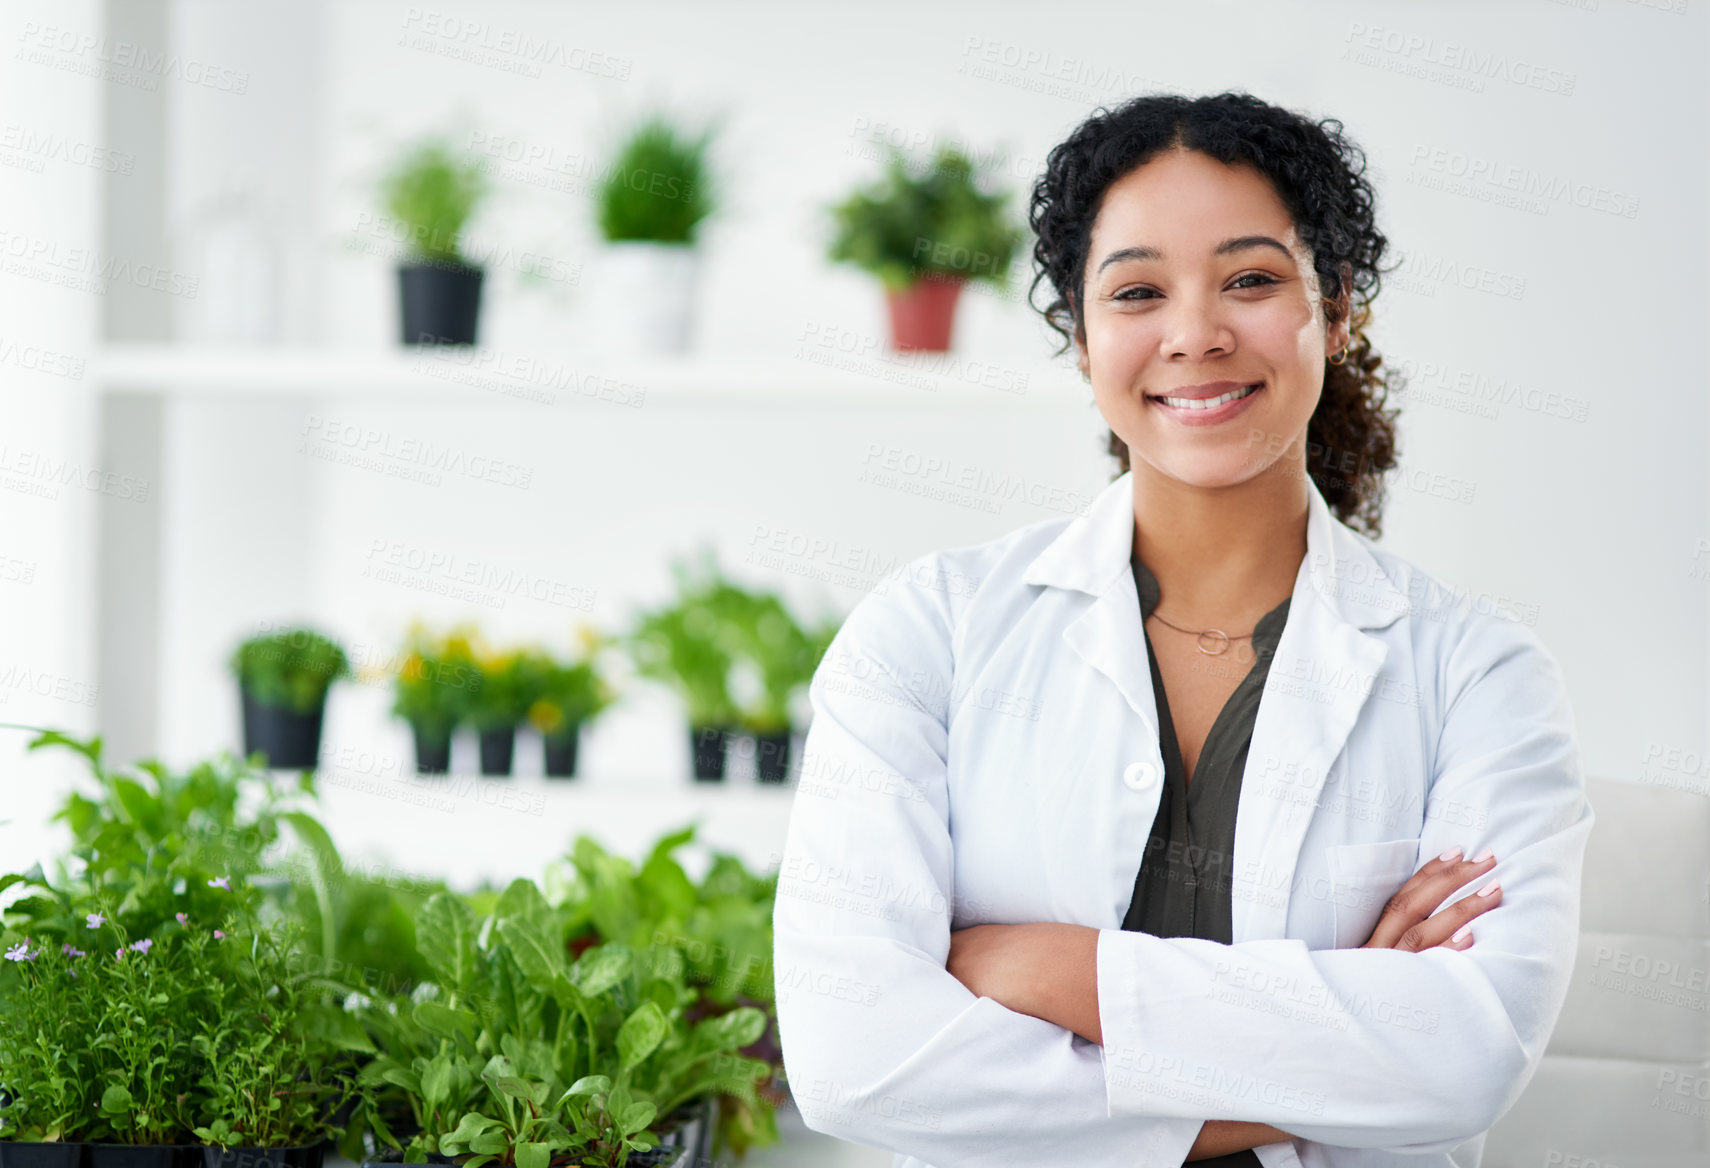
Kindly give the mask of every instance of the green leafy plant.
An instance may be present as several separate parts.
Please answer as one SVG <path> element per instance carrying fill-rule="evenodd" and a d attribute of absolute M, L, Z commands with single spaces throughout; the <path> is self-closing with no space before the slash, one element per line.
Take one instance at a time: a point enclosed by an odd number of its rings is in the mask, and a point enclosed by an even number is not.
<path fill-rule="evenodd" d="M 590 630 L 583 637 L 584 655 L 573 661 L 566 661 L 540 650 L 525 653 L 522 666 L 529 678 L 528 685 L 531 701 L 527 711 L 527 721 L 544 735 L 560 734 L 589 722 L 615 701 L 616 691 L 599 669 L 596 655 L 606 641 Z"/>
<path fill-rule="evenodd" d="M 474 210 L 487 193 L 487 178 L 475 161 L 459 156 L 443 138 L 428 136 L 402 151 L 381 181 L 381 195 L 389 214 L 409 230 L 408 244 L 412 259 L 466 267 L 461 250 L 463 229 Z"/>
<path fill-rule="evenodd" d="M 436 981 L 406 1003 L 371 1004 L 361 1011 L 381 1052 L 363 1074 L 381 1095 L 402 1091 L 419 1131 L 403 1148 L 406 1160 L 434 1150 L 446 1155 L 471 1155 L 475 1167 L 493 1160 L 520 1168 L 544 1168 L 554 1156 L 572 1152 L 583 1165 L 623 1165 L 630 1154 L 658 1143 L 649 1126 L 685 1102 L 718 1090 L 753 1097 L 755 1083 L 772 1071 L 766 1063 L 733 1053 L 764 1030 L 766 1015 L 754 1007 L 689 1024 L 684 1011 L 696 998 L 684 981 L 685 963 L 674 944 L 633 947 L 611 942 L 586 949 L 572 961 L 565 941 L 572 914 L 550 903 L 535 883 L 518 879 L 506 888 L 484 920 L 463 899 L 446 893 L 425 904 L 417 928 L 424 955 L 434 964 Z M 375 1132 L 387 1144 L 401 1146 L 376 1107 Z"/>
<path fill-rule="evenodd" d="M 598 228 L 606 241 L 638 240 L 692 245 L 699 224 L 716 209 L 706 155 L 714 131 L 710 127 L 696 139 L 683 134 L 663 116 L 655 113 L 642 120 L 630 134 L 595 191 Z"/>
<path fill-rule="evenodd" d="M 674 602 L 642 615 L 627 641 L 639 673 L 674 686 L 685 699 L 693 725 L 734 725 L 756 734 L 776 734 L 790 729 L 792 699 L 809 683 L 838 624 L 833 621 L 805 629 L 775 592 L 746 588 L 724 575 L 711 552 L 703 552 L 694 568 L 680 560 L 672 565 L 678 589 Z"/>
<path fill-rule="evenodd" d="M 391 713 L 432 733 L 449 735 L 457 725 L 471 716 L 484 679 L 476 658 L 473 631 L 464 625 L 437 636 L 418 623 L 411 626 L 404 651 L 393 673 L 394 699 Z"/>
<path fill-rule="evenodd" d="M 535 698 L 536 674 L 527 655 L 522 649 L 497 652 L 478 649 L 474 658 L 481 684 L 473 692 L 469 713 L 470 719 L 478 731 L 515 727 L 525 719 Z"/>
<path fill-rule="evenodd" d="M 339 644 L 314 630 L 298 626 L 248 638 L 236 648 L 228 665 L 243 687 L 262 705 L 286 708 L 299 713 L 308 713 L 319 707 L 333 681 L 353 675 L 348 659 Z"/>
<path fill-rule="evenodd" d="M 281 1147 L 316 1142 L 329 1131 L 325 1118 L 353 1090 L 352 1076 L 335 1074 L 335 1044 L 321 1015 L 327 1008 L 292 959 L 297 950 L 291 921 L 264 929 L 248 910 L 242 888 L 223 876 L 212 882 L 230 899 L 230 910 L 204 923 L 182 911 L 153 935 L 133 941 L 108 897 L 75 903 L 83 918 L 67 938 L 51 931 L 23 935 L 9 925 L 0 938 L 8 964 L 0 975 L 0 1072 L 11 1103 L 0 1114 L 20 1135 L 69 1141 L 147 1144 L 190 1143 L 190 1132 L 210 1144 Z M 354 1026 L 351 1040 L 365 1046 L 366 1034 Z"/>
<path fill-rule="evenodd" d="M 923 278 L 959 278 L 1005 284 L 1011 259 L 1026 233 L 1007 216 L 1008 192 L 988 193 L 980 188 L 975 165 L 962 151 L 945 146 L 921 165 L 891 145 L 883 179 L 829 207 L 835 226 L 828 257 L 835 262 L 854 264 L 876 275 L 888 291 L 903 291 Z"/>
<path fill-rule="evenodd" d="M 696 569 L 679 560 L 672 564 L 677 596 L 669 603 L 640 615 L 624 641 L 640 675 L 671 685 L 683 699 L 691 726 L 720 726 L 734 724 L 738 713 L 730 691 L 734 652 L 728 618 L 732 592 L 709 555 Z"/>

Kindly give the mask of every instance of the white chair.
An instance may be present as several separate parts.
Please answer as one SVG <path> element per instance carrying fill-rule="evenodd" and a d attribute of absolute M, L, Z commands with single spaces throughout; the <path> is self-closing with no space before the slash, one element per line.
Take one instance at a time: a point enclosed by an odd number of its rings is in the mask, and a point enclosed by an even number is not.
<path fill-rule="evenodd" d="M 1699 782 L 1696 789 L 1588 778 L 1586 791 L 1596 816 L 1587 849 L 1582 888 L 1581 938 L 1570 991 L 1540 1066 L 1519 1099 L 1487 1135 L 1482 1168 L 1704 1168 L 1710 1164 L 1710 783 Z"/>

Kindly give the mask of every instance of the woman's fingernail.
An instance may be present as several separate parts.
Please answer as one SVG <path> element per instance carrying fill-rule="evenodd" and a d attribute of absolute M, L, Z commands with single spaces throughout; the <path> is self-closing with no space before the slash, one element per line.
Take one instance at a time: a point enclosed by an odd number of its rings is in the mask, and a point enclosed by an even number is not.
<path fill-rule="evenodd" d="M 1463 850 L 1461 846 L 1456 845 L 1440 855 L 1439 859 L 1445 861 L 1450 861 L 1461 855 Z"/>
<path fill-rule="evenodd" d="M 1471 858 L 1473 862 L 1481 862 L 1492 857 L 1493 853 L 1491 848 L 1487 846 L 1478 854 Z"/>
<path fill-rule="evenodd" d="M 1451 937 L 1451 943 L 1459 944 L 1468 934 L 1471 926 L 1470 922 L 1466 924 Z"/>
<path fill-rule="evenodd" d="M 1476 895 L 1480 897 L 1486 897 L 1494 893 L 1500 886 L 1498 881 L 1492 880 L 1477 891 Z"/>

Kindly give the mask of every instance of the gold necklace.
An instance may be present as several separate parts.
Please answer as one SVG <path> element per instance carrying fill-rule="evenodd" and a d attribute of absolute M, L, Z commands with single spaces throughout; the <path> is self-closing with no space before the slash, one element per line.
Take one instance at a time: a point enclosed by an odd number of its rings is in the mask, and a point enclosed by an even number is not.
<path fill-rule="evenodd" d="M 1214 628 L 1200 631 L 1196 634 L 1194 630 L 1184 629 L 1169 622 L 1154 611 L 1151 615 L 1170 628 L 1197 636 L 1199 650 L 1208 655 L 1219 655 L 1225 652 L 1233 640 L 1247 639 L 1251 637 L 1251 633 L 1232 638 L 1222 631 Z M 1214 637 L 1212 644 L 1217 644 L 1217 648 L 1207 648 L 1207 636 Z"/>

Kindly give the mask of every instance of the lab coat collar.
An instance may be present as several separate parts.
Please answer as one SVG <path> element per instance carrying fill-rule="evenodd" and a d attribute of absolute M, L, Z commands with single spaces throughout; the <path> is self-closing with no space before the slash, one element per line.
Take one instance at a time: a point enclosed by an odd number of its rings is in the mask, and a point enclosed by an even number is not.
<path fill-rule="evenodd" d="M 1290 889 L 1301 847 L 1321 790 L 1377 680 L 1389 652 L 1385 639 L 1368 631 L 1390 625 L 1406 610 L 1406 596 L 1390 581 L 1363 538 L 1333 517 L 1315 483 L 1310 492 L 1306 550 L 1255 723 L 1237 810 L 1234 878 L 1231 891 L 1233 941 L 1283 936 Z M 1101 491 L 1084 515 L 1069 523 L 1024 571 L 1023 582 L 1079 591 L 1096 599 L 1062 629 L 1064 643 L 1115 686 L 1137 718 L 1139 737 L 1132 742 L 1141 774 L 1164 774 L 1149 656 L 1130 564 L 1133 528 L 1132 475 L 1129 471 Z M 1154 781 L 1128 813 L 1136 816 L 1122 844 L 1110 852 L 1108 918 L 1122 920 L 1162 785 Z M 1279 772 L 1292 777 L 1286 786 L 1274 781 Z"/>
<path fill-rule="evenodd" d="M 1385 628 L 1408 609 L 1407 597 L 1383 570 L 1364 538 L 1333 516 L 1317 484 L 1308 477 L 1309 503 L 1305 581 L 1313 595 L 1331 608 L 1337 618 L 1361 629 Z M 1024 583 L 1065 588 L 1102 596 L 1130 573 L 1134 531 L 1133 472 L 1129 470 L 1100 491 L 1084 514 L 1072 521 L 1030 563 L 1022 578 Z"/>

